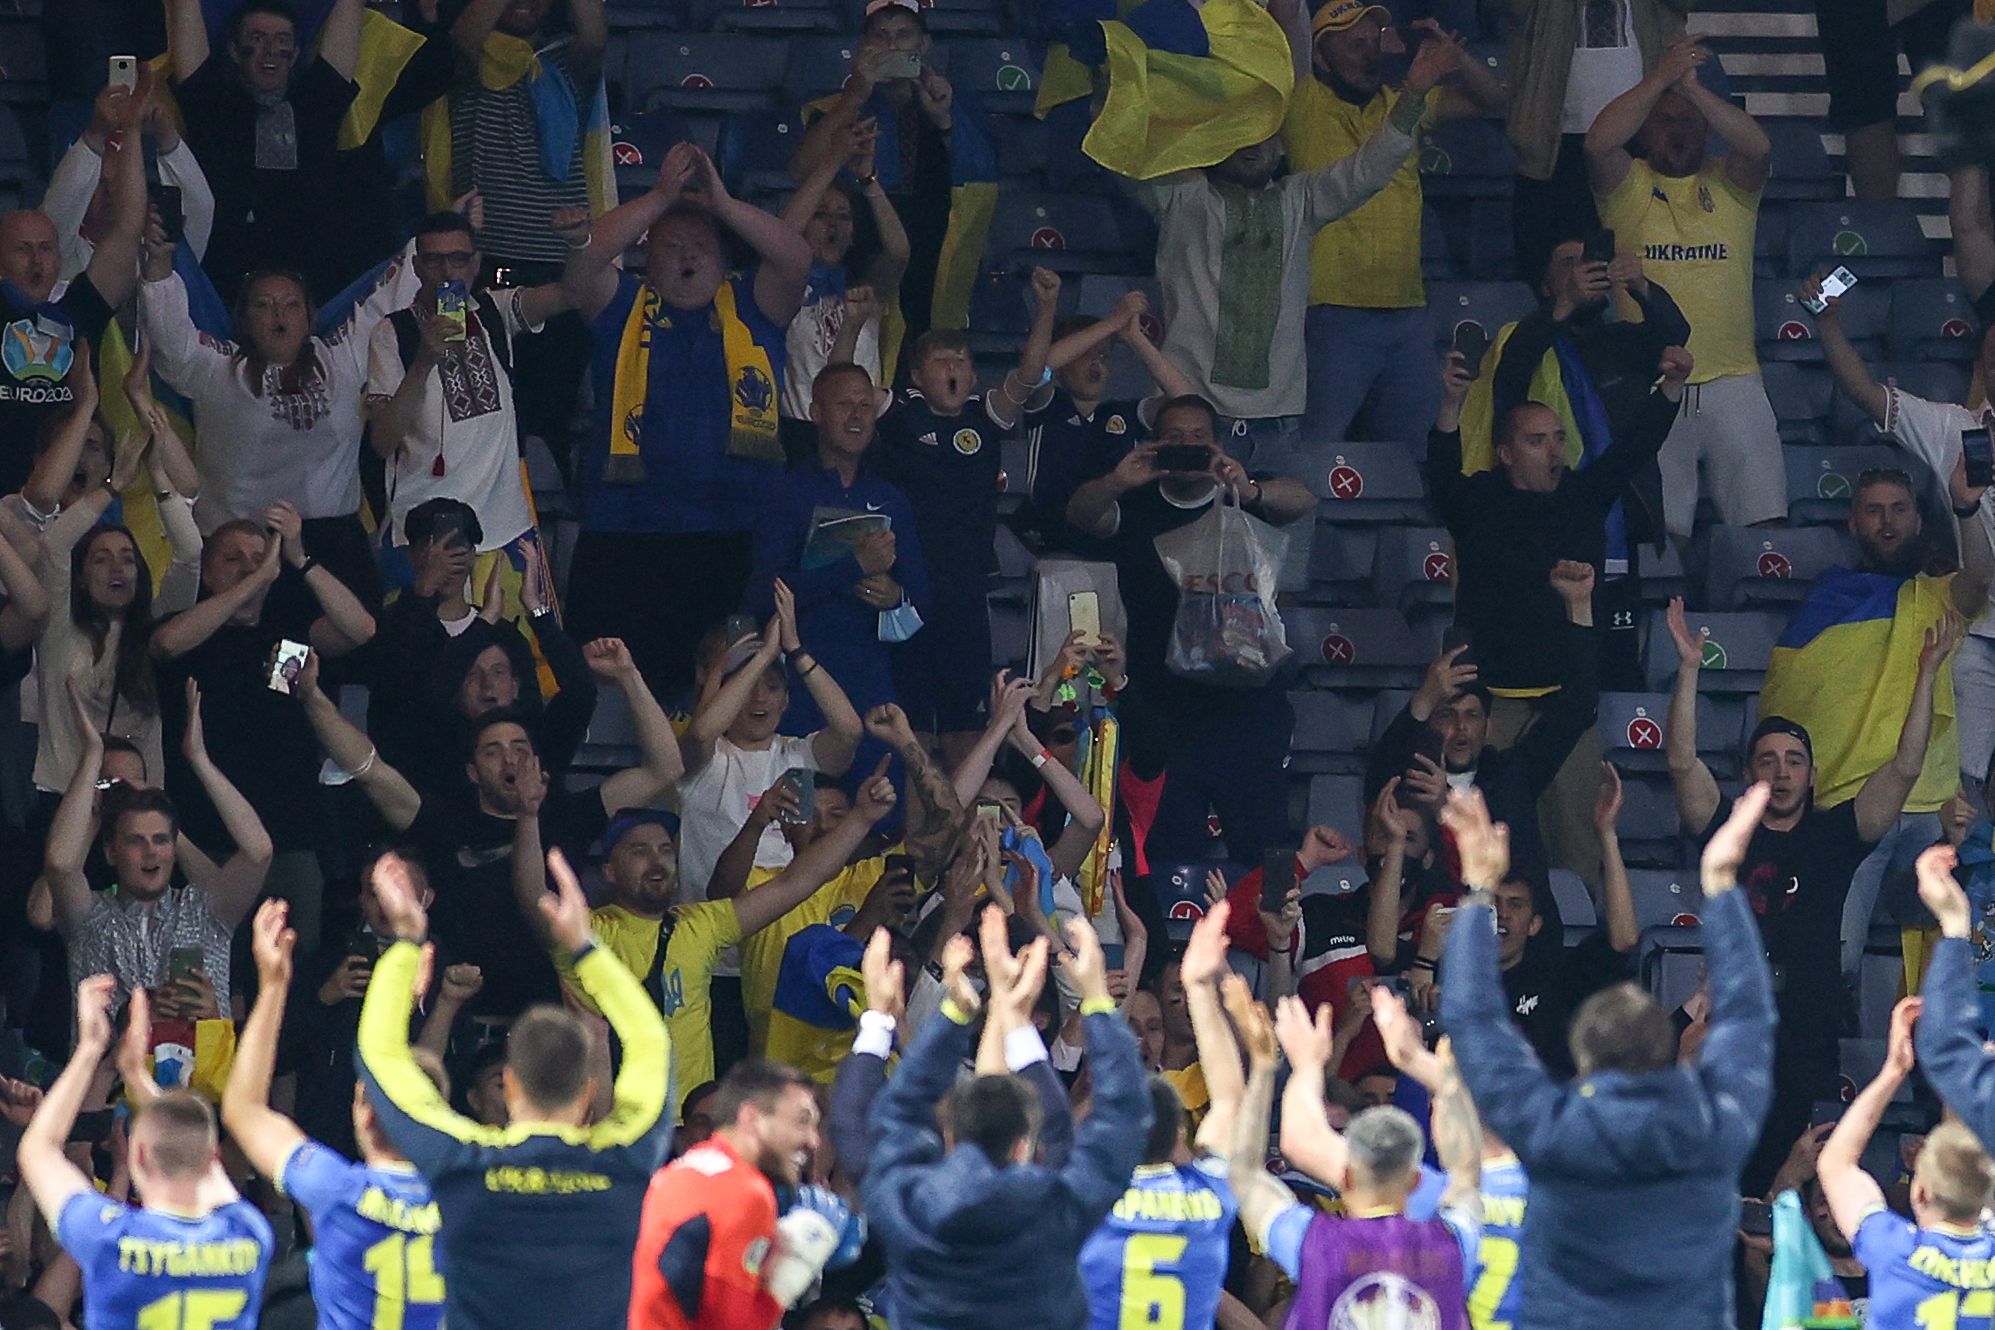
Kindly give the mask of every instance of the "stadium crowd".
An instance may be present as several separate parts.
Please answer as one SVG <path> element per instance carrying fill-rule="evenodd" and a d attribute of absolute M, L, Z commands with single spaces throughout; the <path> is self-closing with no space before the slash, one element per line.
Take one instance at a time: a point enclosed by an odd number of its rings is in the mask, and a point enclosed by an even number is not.
<path fill-rule="evenodd" d="M 1995 223 L 1971 133 L 1949 147 L 1951 258 L 1975 379 L 1959 402 L 1901 387 L 1840 248 L 1784 294 L 1856 431 L 1898 451 L 1831 490 L 1830 556 L 1791 567 L 1791 423 L 1763 366 L 1754 244 L 1776 140 L 1723 86 L 1680 1 L 1059 0 L 1027 16 L 1048 170 L 1140 245 L 1145 281 L 1091 289 L 1079 234 L 1003 238 L 1015 114 L 989 108 L 942 54 L 951 0 L 871 0 L 847 15 L 849 56 L 760 159 L 720 150 L 733 128 L 625 102 L 643 48 L 617 45 L 619 0 L 46 0 L 48 38 L 89 71 L 45 108 L 46 191 L 0 221 L 0 1182 L 0 1328 L 603 1330 L 1125 1330 L 1805 1326 L 1980 1330 L 1995 1322 L 1995 451 Z M 1831 112 L 1857 200 L 1897 198 L 1897 60 L 1986 48 L 1995 17 L 1962 1 L 1819 3 Z M 1509 139 L 1510 261 L 1536 303 L 1488 323 L 1431 308 L 1423 272 L 1428 152 L 1451 123 Z M 1397 536 L 1359 512 L 1358 448 L 1389 449 L 1410 477 L 1422 598 L 1359 605 L 1339 541 L 1362 531 L 1382 570 Z M 1731 658 L 1726 550 L 1743 544 L 1782 619 L 1762 661 Z M 1399 692 L 1337 623 L 1409 610 Z M 1987 60 L 1937 83 L 1973 110 Z M 652 33 L 715 15 L 646 5 Z M 1351 742 L 1323 742 L 1323 716 L 1360 716 Z"/>

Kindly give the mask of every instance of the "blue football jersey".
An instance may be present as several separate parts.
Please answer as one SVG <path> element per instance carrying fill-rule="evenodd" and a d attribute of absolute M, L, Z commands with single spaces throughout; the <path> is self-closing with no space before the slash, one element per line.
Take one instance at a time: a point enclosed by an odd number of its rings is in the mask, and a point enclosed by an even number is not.
<path fill-rule="evenodd" d="M 1228 1266 L 1229 1232 L 1237 1212 L 1223 1160 L 1204 1158 L 1189 1166 L 1145 1165 L 1136 1168 L 1127 1190 L 1081 1249 L 1080 1268 L 1089 1303 L 1091 1330 L 1211 1330 Z"/>
<path fill-rule="evenodd" d="M 1499 1161 L 1484 1163 L 1481 1176 L 1482 1230 L 1476 1253 L 1476 1273 L 1469 1292 L 1468 1309 L 1472 1330 L 1509 1330 L 1518 1317 L 1522 1286 L 1516 1279 L 1528 1191 L 1528 1179 L 1519 1161 L 1513 1155 Z"/>
<path fill-rule="evenodd" d="M 247 1201 L 235 1200 L 198 1219 L 141 1209 L 93 1193 L 77 1195 L 65 1204 L 58 1219 L 57 1239 L 78 1264 L 83 1276 L 84 1323 L 92 1327 L 133 1327 L 137 1330 L 255 1330 L 270 1259 L 272 1232 L 263 1215 Z"/>
<path fill-rule="evenodd" d="M 1868 1272 L 1868 1324 L 1881 1330 L 1918 1327 L 1922 1330 L 1989 1330 L 1995 1323 L 1995 1234 L 1979 1227 L 1921 1229 L 1910 1221 L 1881 1207 L 1864 1217 L 1852 1243 L 1852 1252 Z"/>
<path fill-rule="evenodd" d="M 280 1171 L 280 1188 L 305 1208 L 312 1220 L 315 1244 L 310 1272 L 311 1292 L 323 1330 L 438 1330 L 444 1313 L 444 1282 L 436 1267 L 433 1244 L 441 1222 L 430 1188 L 411 1164 L 375 1169 L 348 1160 L 316 1141 L 308 1141 L 294 1150 Z"/>

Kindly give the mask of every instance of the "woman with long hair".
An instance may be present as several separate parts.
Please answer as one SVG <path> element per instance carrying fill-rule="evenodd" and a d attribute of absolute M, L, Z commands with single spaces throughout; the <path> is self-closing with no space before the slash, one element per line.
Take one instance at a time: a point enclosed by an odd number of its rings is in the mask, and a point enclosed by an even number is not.
<path fill-rule="evenodd" d="M 100 734 L 133 742 L 153 773 L 163 769 L 158 688 L 148 648 L 154 617 L 192 604 L 198 583 L 201 542 L 189 501 L 177 493 L 162 462 L 152 461 L 151 472 L 161 523 L 173 548 L 172 562 L 155 597 L 152 574 L 129 528 L 102 520 L 114 501 L 136 480 L 160 429 L 170 429 L 162 411 L 141 412 L 142 429 L 117 443 L 108 475 L 68 502 L 44 534 L 40 573 L 52 608 L 35 652 L 40 716 L 34 784 L 51 810 L 73 773 L 84 746 L 76 712 L 65 700 L 64 680 L 74 681 L 85 713 Z M 97 397 L 94 382 L 78 388 L 78 406 L 49 446 L 50 452 L 75 454 L 92 426 Z"/>
<path fill-rule="evenodd" d="M 185 282 L 172 270 L 172 249 L 154 216 L 150 225 L 139 300 L 142 324 L 160 377 L 193 403 L 202 490 L 194 514 L 203 533 L 233 519 L 256 518 L 280 502 L 290 502 L 302 517 L 305 549 L 366 601 L 378 600 L 379 575 L 358 512 L 361 500 L 358 458 L 363 430 L 363 396 L 370 336 L 381 320 L 413 300 L 418 284 L 406 251 L 384 267 L 371 291 L 340 326 L 324 337 L 312 334 L 318 315 L 302 277 L 270 270 L 251 274 L 243 281 L 234 310 L 232 340 L 203 335 L 191 319 Z"/>

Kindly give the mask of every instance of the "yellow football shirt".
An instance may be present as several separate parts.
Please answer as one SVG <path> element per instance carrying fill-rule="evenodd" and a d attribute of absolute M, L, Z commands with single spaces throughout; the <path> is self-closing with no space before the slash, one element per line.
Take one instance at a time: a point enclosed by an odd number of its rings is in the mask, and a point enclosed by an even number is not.
<path fill-rule="evenodd" d="M 885 854 L 857 861 L 826 882 L 807 899 L 767 927 L 743 940 L 741 948 L 742 984 L 752 1051 L 766 1053 L 769 1027 L 782 961 L 790 939 L 807 927 L 822 924 L 840 927 L 849 922 L 884 873 Z M 754 891 L 782 870 L 757 867 L 751 871 L 745 890 Z M 905 853 L 898 845 L 886 853 Z"/>
<path fill-rule="evenodd" d="M 1621 185 L 1597 200 L 1603 225 L 1615 232 L 1617 251 L 1642 256 L 1645 275 L 1666 289 L 1692 327 L 1688 348 L 1695 362 L 1689 382 L 1697 385 L 1716 378 L 1759 373 L 1754 343 L 1753 256 L 1759 194 L 1738 189 L 1726 178 L 1722 158 L 1690 177 L 1663 177 L 1642 160 L 1634 161 Z M 1623 299 L 1618 313 L 1625 319 L 1640 318 L 1632 300 Z"/>
<path fill-rule="evenodd" d="M 1385 188 L 1351 213 L 1320 228 L 1312 242 L 1310 304 L 1384 309 L 1422 307 L 1426 302 L 1421 272 L 1422 189 L 1417 151 L 1407 157 Z M 1382 92 L 1361 108 L 1344 101 L 1316 77 L 1296 83 L 1281 134 L 1292 172 L 1320 170 L 1353 154 L 1382 125 L 1403 94 L 1395 89 Z M 1432 123 L 1442 94 L 1438 88 L 1429 92 L 1422 130 Z"/>

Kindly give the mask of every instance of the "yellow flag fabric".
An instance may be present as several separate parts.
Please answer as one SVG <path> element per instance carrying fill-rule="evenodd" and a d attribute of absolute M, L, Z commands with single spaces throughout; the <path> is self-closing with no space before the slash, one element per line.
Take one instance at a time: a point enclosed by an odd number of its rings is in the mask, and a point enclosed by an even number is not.
<path fill-rule="evenodd" d="M 362 146 L 377 128 L 384 103 L 411 58 L 424 43 L 424 37 L 372 10 L 363 11 L 361 37 L 354 79 L 360 89 L 341 126 L 338 145 L 342 150 Z"/>
<path fill-rule="evenodd" d="M 1068 102 L 1091 96 L 1095 89 L 1096 71 L 1073 58 L 1065 42 L 1050 44 L 1043 65 L 1033 113 L 1042 120 L 1054 108 Z M 1124 19 L 1139 6 L 1144 0 L 1117 0 L 1116 10 L 1118 19 Z"/>
<path fill-rule="evenodd" d="M 1866 779 L 1893 758 L 1911 699 L 1925 633 L 1939 622 L 1950 604 L 1953 575 L 1903 578 L 1834 568 L 1821 576 L 1774 646 L 1760 698 L 1759 715 L 1790 718 L 1810 731 L 1816 772 L 1815 799 L 1824 808 L 1852 799 Z M 1908 812 L 1935 812 L 1959 786 L 1955 698 L 1951 668 L 1941 668 L 1935 685 L 1934 716 L 1925 765 L 1904 810 Z"/>
<path fill-rule="evenodd" d="M 1493 449 L 1494 414 L 1493 379 L 1504 348 L 1518 325 L 1514 321 L 1501 329 L 1486 352 L 1478 378 L 1472 382 L 1461 416 L 1462 470 L 1466 476 L 1489 470 L 1495 465 Z M 1583 458 L 1584 442 L 1565 390 L 1556 353 L 1547 352 L 1533 375 L 1529 397 L 1553 409 L 1567 435 L 1567 466 L 1577 467 Z"/>
<path fill-rule="evenodd" d="M 970 300 L 979 273 L 998 196 L 997 181 L 971 181 L 952 187 L 950 217 L 938 259 L 930 312 L 930 327 L 937 329 L 967 329 Z M 897 336 L 891 350 L 893 358 L 884 362 L 888 383 L 900 349 Z"/>
<path fill-rule="evenodd" d="M 1193 56 L 1151 49 L 1123 22 L 1106 23 L 1108 86 L 1106 101 L 1082 145 L 1089 156 L 1112 171 L 1138 180 L 1214 165 L 1238 149 L 1273 137 L 1281 130 L 1295 75 L 1285 34 L 1277 21 L 1253 0 L 1209 0 L 1198 13 L 1207 35 L 1209 56 Z"/>
<path fill-rule="evenodd" d="M 123 523 L 130 531 L 151 575 L 156 595 L 172 560 L 172 548 L 161 523 L 151 482 L 144 471 L 120 497 Z M 101 397 L 99 411 L 114 438 L 127 438 L 137 433 L 141 427 L 120 385 L 134 358 L 122 330 L 114 320 L 106 329 L 97 347 L 97 373 L 100 384 L 108 385 Z M 169 408 L 168 415 L 178 436 L 192 449 L 193 425 Z"/>

